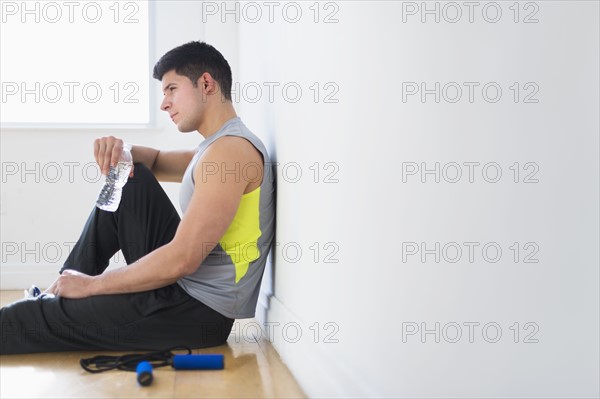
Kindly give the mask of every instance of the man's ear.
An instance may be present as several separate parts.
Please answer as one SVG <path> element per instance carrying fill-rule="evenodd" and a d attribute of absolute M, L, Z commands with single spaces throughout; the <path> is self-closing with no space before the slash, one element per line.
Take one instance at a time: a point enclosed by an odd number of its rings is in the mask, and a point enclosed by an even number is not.
<path fill-rule="evenodd" d="M 210 93 L 216 91 L 216 83 L 213 77 L 208 72 L 204 72 L 199 78 L 197 82 L 197 85 L 203 89 L 208 91 Z"/>

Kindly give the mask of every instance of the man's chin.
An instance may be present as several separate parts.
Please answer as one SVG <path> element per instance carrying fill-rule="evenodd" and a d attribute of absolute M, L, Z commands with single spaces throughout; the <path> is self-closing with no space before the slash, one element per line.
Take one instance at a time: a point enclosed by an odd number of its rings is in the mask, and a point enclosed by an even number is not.
<path fill-rule="evenodd" d="M 196 129 L 187 126 L 177 125 L 178 130 L 182 133 L 188 133 L 196 131 Z"/>

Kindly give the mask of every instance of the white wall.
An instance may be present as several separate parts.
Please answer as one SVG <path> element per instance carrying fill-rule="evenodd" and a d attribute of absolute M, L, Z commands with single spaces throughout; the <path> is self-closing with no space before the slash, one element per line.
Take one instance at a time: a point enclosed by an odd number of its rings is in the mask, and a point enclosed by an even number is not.
<path fill-rule="evenodd" d="M 519 20 L 533 12 L 539 23 L 513 23 L 512 2 L 496 3 L 504 13 L 497 24 L 484 21 L 481 12 L 486 2 L 475 9 L 473 24 L 468 22 L 468 9 L 463 6 L 463 19 L 456 23 L 421 22 L 419 16 L 402 15 L 422 3 L 382 2 L 336 2 L 338 24 L 314 23 L 312 3 L 302 3 L 303 19 L 292 24 L 276 12 L 270 24 L 264 6 L 262 22 L 250 23 L 256 14 L 240 10 L 240 77 L 242 82 L 298 83 L 304 94 L 295 104 L 277 92 L 273 102 L 243 103 L 243 117 L 267 131 L 280 164 L 294 167 L 279 171 L 277 229 L 273 291 L 266 317 L 275 347 L 310 397 L 598 397 L 598 371 L 598 143 L 598 3 L 537 2 L 527 8 L 521 2 Z M 430 94 L 421 103 L 415 95 L 402 102 L 402 82 L 457 83 L 465 90 L 457 104 L 444 100 L 456 97 L 450 86 L 438 104 Z M 401 177 L 407 162 L 448 165 L 439 184 L 429 174 L 423 184 L 420 175 Z M 337 103 L 313 102 L 312 82 L 337 84 Z M 403 243 L 413 242 L 432 250 L 439 241 L 441 260 L 436 264 L 434 255 L 402 257 Z M 504 91 L 496 104 L 482 99 L 481 87 L 493 81 Z M 481 248 L 488 242 L 503 250 L 498 262 L 485 261 Z M 338 165 L 338 183 L 324 184 L 326 162 Z M 496 163 L 503 174 L 497 184 L 484 181 L 481 166 L 490 163 L 485 177 L 493 180 Z M 522 102 L 535 86 L 522 87 L 529 82 L 537 84 L 536 104 Z M 464 82 L 480 82 L 472 104 Z M 480 162 L 471 184 L 465 162 Z M 449 184 L 456 171 L 451 161 L 462 165 L 462 180 Z M 537 184 L 521 182 L 538 165 Z M 516 104 L 510 86 L 520 81 L 521 95 Z M 519 161 L 521 170 L 517 184 L 510 166 Z M 537 263 L 524 263 L 524 256 L 536 250 Z M 518 241 L 521 257 L 516 263 L 511 245 Z M 317 183 L 311 167 L 316 161 L 322 166 Z M 472 261 L 464 242 L 477 243 Z M 320 20 L 334 10 L 321 3 Z M 301 180 L 292 184 L 298 164 L 303 172 Z M 434 330 L 439 322 L 438 334 L 420 334 L 423 327 Z M 463 249 L 462 258 L 454 263 L 456 245 Z M 339 263 L 325 263 L 325 256 L 338 248 L 332 259 Z M 494 19 L 494 5 L 487 5 L 488 19 Z M 487 260 L 495 257 L 494 246 L 488 245 Z M 469 342 L 469 325 L 473 326 L 473 342 Z M 414 335 L 407 334 L 414 325 L 420 330 Z M 463 336 L 455 339 L 458 325 Z M 316 241 L 321 249 L 316 259 Z"/>
<path fill-rule="evenodd" d="M 182 2 L 174 7 L 159 3 L 157 54 L 202 34 L 200 19 L 206 19 L 204 37 L 227 55 L 240 84 L 238 111 L 248 126 L 261 136 L 278 163 L 277 234 L 273 269 L 266 274 L 263 301 L 266 307 L 258 313 L 281 357 L 311 397 L 597 397 L 599 393 L 598 298 L 598 131 L 598 4 L 594 2 L 533 2 L 540 10 L 520 8 L 519 20 L 534 11 L 539 24 L 514 23 L 510 3 L 499 3 L 504 14 L 495 25 L 482 19 L 483 2 L 474 10 L 475 23 L 468 23 L 468 9 L 463 6 L 463 20 L 453 24 L 443 21 L 421 23 L 419 16 L 402 15 L 421 2 L 321 2 L 316 24 L 314 3 L 299 3 L 303 18 L 291 24 L 296 9 L 279 2 L 269 23 L 267 6 L 258 1 L 262 22 L 250 23 L 254 9 L 241 7 L 239 24 L 216 3 L 217 15 L 208 15 L 200 3 Z M 23 184 L 12 182 L 2 185 L 2 242 L 74 242 L 99 188 L 90 184 Z M 2 161 L 91 161 L 91 142 L 98 132 L 2 131 Z M 402 82 L 459 83 L 465 89 L 462 100 L 454 104 L 428 96 L 423 104 L 415 95 L 402 102 Z M 459 183 L 420 181 L 420 175 L 402 177 L 410 162 L 447 165 L 445 178 L 453 178 L 451 163 L 480 162 L 471 184 L 464 165 Z M 197 138 L 179 135 L 162 115 L 156 131 L 122 132 L 129 141 L 172 147 L 193 146 Z M 462 258 L 454 264 L 451 244 L 437 264 L 431 255 L 402 258 L 403 242 L 428 245 L 455 243 L 463 249 Z M 463 82 L 497 82 L 504 92 L 497 103 L 486 102 L 478 89 L 471 104 Z M 527 103 L 513 101 L 512 82 L 538 84 L 537 103 Z M 503 174 L 497 184 L 484 181 L 480 165 L 497 162 Z M 497 243 L 503 252 L 496 264 L 484 260 L 480 249 L 487 243 Z M 526 162 L 538 164 L 537 183 L 523 184 Z M 439 335 L 406 335 L 410 327 L 434 329 L 439 322 Z M 53 210 L 63 197 L 71 198 L 67 214 Z M 537 263 L 524 263 L 522 258 L 538 245 Z M 479 243 L 471 263 L 464 242 Z M 18 267 L 2 264 L 2 283 Z M 515 263 L 510 246 L 520 242 L 520 260 Z M 512 182 L 514 161 L 520 163 L 519 183 Z M 503 331 L 497 343 L 486 342 L 494 339 L 497 326 Z M 256 87 L 262 87 L 262 100 L 255 102 Z M 303 91 L 297 102 L 291 102 L 298 86 Z M 463 335 L 451 344 L 458 325 Z M 326 16 L 338 19 L 338 23 L 322 23 Z M 474 326 L 473 342 L 469 342 L 469 323 Z M 321 96 L 315 101 L 316 81 Z M 175 201 L 176 189 L 167 187 Z"/>

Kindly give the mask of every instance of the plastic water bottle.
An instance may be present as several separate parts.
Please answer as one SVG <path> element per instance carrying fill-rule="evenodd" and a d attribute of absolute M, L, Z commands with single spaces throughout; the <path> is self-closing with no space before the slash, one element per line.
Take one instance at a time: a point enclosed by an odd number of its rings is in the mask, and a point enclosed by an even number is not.
<path fill-rule="evenodd" d="M 96 205 L 98 208 L 106 211 L 113 212 L 117 210 L 122 196 L 122 190 L 127 181 L 133 164 L 131 152 L 131 145 L 125 143 L 120 159 L 115 167 L 110 166 L 110 171 L 106 178 L 105 183 L 99 195 Z"/>

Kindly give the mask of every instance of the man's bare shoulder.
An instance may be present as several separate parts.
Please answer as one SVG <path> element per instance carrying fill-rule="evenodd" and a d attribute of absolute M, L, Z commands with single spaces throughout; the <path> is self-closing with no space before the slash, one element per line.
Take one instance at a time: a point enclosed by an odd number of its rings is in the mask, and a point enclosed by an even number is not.
<path fill-rule="evenodd" d="M 258 149 L 248 140 L 242 137 L 234 136 L 223 136 L 214 141 L 205 151 L 202 155 L 195 170 L 195 180 L 198 181 L 199 173 L 202 177 L 201 181 L 207 181 L 212 175 L 221 177 L 220 181 L 235 181 L 239 183 L 245 183 L 243 193 L 246 193 L 253 190 L 261 184 L 263 173 L 263 160 L 262 155 Z"/>

